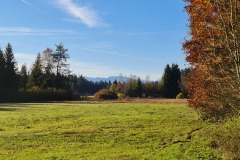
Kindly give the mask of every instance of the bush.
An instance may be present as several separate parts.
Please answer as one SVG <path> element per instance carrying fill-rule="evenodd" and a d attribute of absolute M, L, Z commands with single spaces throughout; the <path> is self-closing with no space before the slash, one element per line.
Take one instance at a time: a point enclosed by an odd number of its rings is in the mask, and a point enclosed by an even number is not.
<path fill-rule="evenodd" d="M 240 137 L 240 121 L 239 117 L 234 117 L 231 119 L 229 119 L 220 123 L 218 125 L 211 127 L 203 132 L 203 134 L 202 134 L 205 139 L 206 146 L 219 150 L 217 151 L 223 155 L 223 159 L 239 160 L 240 156 L 240 145 L 239 141 Z"/>
<path fill-rule="evenodd" d="M 75 100 L 79 100 L 80 98 L 80 94 L 78 92 L 74 92 L 72 96 L 72 99 Z"/>
<path fill-rule="evenodd" d="M 116 93 L 112 91 L 104 89 L 105 90 L 101 90 L 96 93 L 95 92 L 94 98 L 97 99 L 117 99 L 118 97 Z"/>
<path fill-rule="evenodd" d="M 118 99 L 122 99 L 125 98 L 125 95 L 120 93 L 117 94 L 118 98 Z"/>
<path fill-rule="evenodd" d="M 183 93 L 179 93 L 176 97 L 176 99 L 184 99 L 184 97 Z"/>
<path fill-rule="evenodd" d="M 36 86 L 35 86 L 31 88 L 26 90 L 22 89 L 18 91 L 18 95 L 15 99 L 16 102 L 33 102 L 50 101 L 59 101 L 72 100 L 72 93 L 71 93 L 67 91 L 62 89 L 58 89 L 52 88 L 42 89 Z"/>

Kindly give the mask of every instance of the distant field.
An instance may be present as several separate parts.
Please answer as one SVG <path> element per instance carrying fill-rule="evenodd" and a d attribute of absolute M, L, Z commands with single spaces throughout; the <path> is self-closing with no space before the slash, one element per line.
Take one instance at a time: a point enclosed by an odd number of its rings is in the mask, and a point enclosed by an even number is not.
<path fill-rule="evenodd" d="M 208 128 L 212 128 L 215 124 L 199 121 L 197 113 L 193 110 L 187 107 L 186 103 L 139 103 L 106 103 L 88 102 L 82 103 L 77 102 L 73 103 L 29 104 L 0 104 L 0 159 L 27 159 L 29 160 L 48 159 L 54 160 L 61 159 L 111 160 L 148 159 L 150 160 L 167 159 L 175 160 L 212 159 L 220 159 L 215 150 L 207 146 L 204 138 L 201 138 Z"/>

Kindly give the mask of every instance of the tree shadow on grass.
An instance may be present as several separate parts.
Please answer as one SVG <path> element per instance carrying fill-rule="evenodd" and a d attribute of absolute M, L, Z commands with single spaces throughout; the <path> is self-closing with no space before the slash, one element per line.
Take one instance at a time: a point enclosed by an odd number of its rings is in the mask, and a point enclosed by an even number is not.
<path fill-rule="evenodd" d="M 0 106 L 0 112 L 5 111 L 9 111 L 7 112 L 12 111 L 16 111 L 20 109 L 18 108 L 1 108 Z"/>
<path fill-rule="evenodd" d="M 31 104 L 32 105 L 27 104 L 15 103 L 3 103 L 1 104 L 0 102 L 0 112 L 3 111 L 9 112 L 11 111 L 24 110 L 32 108 L 36 107 L 35 106 Z"/>

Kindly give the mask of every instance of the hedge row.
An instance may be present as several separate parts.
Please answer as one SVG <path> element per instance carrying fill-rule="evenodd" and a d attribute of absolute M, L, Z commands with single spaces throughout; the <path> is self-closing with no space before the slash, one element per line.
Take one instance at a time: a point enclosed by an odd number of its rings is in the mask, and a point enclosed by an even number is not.
<path fill-rule="evenodd" d="M 32 87 L 31 89 L 25 90 L 19 90 L 17 94 L 17 96 L 14 100 L 14 101 L 21 102 L 33 102 L 50 101 L 60 101 L 73 100 L 73 95 L 72 93 L 65 90 L 59 89 L 50 88 L 46 89 L 42 89 L 38 87 Z"/>

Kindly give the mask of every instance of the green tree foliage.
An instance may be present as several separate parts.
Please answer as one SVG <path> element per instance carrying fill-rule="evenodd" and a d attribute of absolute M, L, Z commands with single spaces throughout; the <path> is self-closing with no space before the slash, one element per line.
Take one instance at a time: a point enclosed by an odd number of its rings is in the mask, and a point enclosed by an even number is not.
<path fill-rule="evenodd" d="M 68 49 L 63 48 L 65 47 L 61 43 L 56 45 L 56 51 L 51 54 L 52 55 L 52 59 L 55 67 L 56 73 L 57 76 L 62 75 L 68 75 L 70 72 L 69 67 L 69 63 L 68 65 L 67 61 L 70 57 L 68 53 L 67 54 Z"/>
<path fill-rule="evenodd" d="M 104 89 L 109 89 L 117 94 L 121 94 L 121 97 L 129 96 L 130 97 L 140 97 L 144 94 L 147 96 L 154 96 L 159 95 L 157 88 L 160 83 L 151 81 L 148 75 L 146 82 L 142 82 L 140 78 L 132 74 L 127 80 L 121 76 L 120 80 L 112 82 L 103 81 L 95 82 L 89 81 L 83 76 L 70 75 L 69 66 L 67 62 L 69 55 L 63 45 L 61 44 L 56 45 L 56 52 L 49 48 L 43 51 L 42 55 L 38 53 L 34 63 L 31 68 L 29 75 L 26 65 L 22 65 L 19 73 L 17 75 L 17 64 L 13 54 L 12 47 L 9 43 L 4 53 L 0 48 L 0 101 L 22 101 L 20 102 L 28 101 L 61 100 L 67 99 L 70 100 L 72 95 L 83 96 L 93 95 L 97 92 Z M 177 65 L 172 65 L 172 68 L 168 65 L 165 70 L 165 74 L 162 79 L 160 87 L 164 89 L 162 93 L 169 94 L 167 91 L 177 95 L 171 87 L 178 86 L 180 81 L 173 81 L 172 79 L 176 80 L 177 75 L 179 70 Z M 14 96 L 17 92 L 18 96 Z"/>
<path fill-rule="evenodd" d="M 70 57 L 68 53 L 67 54 L 68 49 L 65 49 L 63 44 L 59 43 L 61 44 L 54 45 L 56 46 L 56 49 L 54 53 L 51 49 L 47 49 L 48 55 L 47 64 L 45 68 L 45 71 L 50 71 L 48 72 L 55 71 L 56 75 L 54 83 L 56 88 L 61 89 L 68 89 L 70 88 L 69 83 L 67 77 L 70 74 L 69 65 L 67 62 L 67 61 Z M 50 74 L 49 75 L 50 77 Z"/>
<path fill-rule="evenodd" d="M 137 89 L 137 83 L 138 77 L 134 75 L 130 75 L 129 81 L 126 83 L 127 87 L 127 94 L 126 92 L 127 96 L 132 97 L 137 97 L 138 96 Z"/>
<path fill-rule="evenodd" d="M 52 49 L 48 48 L 44 50 L 42 54 L 41 61 L 43 69 L 43 73 L 44 73 L 43 77 L 43 81 L 42 88 L 44 88 L 45 89 L 51 87 L 49 88 L 54 88 L 55 86 L 56 75 L 55 75 L 53 71 L 54 69 L 53 59 L 52 54 L 53 53 Z"/>
<path fill-rule="evenodd" d="M 7 96 L 7 98 L 8 100 L 14 97 L 17 92 L 18 84 L 17 66 L 17 61 L 16 63 L 15 59 L 11 44 L 9 43 L 6 48 L 5 51 L 5 77 L 6 81 L 5 81 L 4 85 L 6 88 L 5 93 Z"/>
<path fill-rule="evenodd" d="M 28 77 L 29 79 L 27 72 L 27 67 L 25 63 L 24 65 L 22 65 L 20 72 L 20 77 L 19 88 L 22 89 L 27 89 Z"/>
<path fill-rule="evenodd" d="M 79 93 L 81 97 L 87 96 L 89 95 L 93 95 L 100 90 L 105 89 L 109 89 L 112 84 L 108 82 L 104 81 L 95 82 L 89 81 L 83 76 L 81 74 L 79 77 L 75 75 L 71 75 L 67 77 L 70 80 L 71 84 L 71 88 L 72 92 L 74 92 Z"/>
<path fill-rule="evenodd" d="M 35 63 L 33 65 L 30 76 L 29 82 L 29 86 L 30 88 L 36 86 L 40 88 L 41 88 L 41 87 L 43 83 L 43 73 L 41 61 L 41 56 L 39 52 L 36 58 Z"/>
<path fill-rule="evenodd" d="M 119 83 L 116 83 L 115 80 L 113 84 L 111 84 L 110 89 L 112 91 L 116 93 L 120 93 L 120 87 Z"/>
<path fill-rule="evenodd" d="M 172 64 L 171 68 L 168 63 L 165 68 L 163 76 L 159 84 L 160 85 L 159 88 L 160 91 L 162 96 L 165 98 L 175 98 L 176 96 L 180 91 L 181 73 L 179 68 L 177 64 Z"/>
<path fill-rule="evenodd" d="M 0 101 L 3 101 L 5 96 L 5 88 L 6 90 L 5 81 L 6 80 L 5 77 L 6 79 L 5 74 L 6 74 L 5 67 L 5 59 L 3 51 L 0 49 Z"/>
<path fill-rule="evenodd" d="M 11 44 L 8 44 L 4 52 L 0 48 L 0 102 L 4 102 L 19 101 L 23 102 L 49 100 L 62 100 L 66 99 L 71 100 L 72 94 L 70 91 L 70 86 L 72 82 L 69 81 L 66 73 L 67 69 L 68 64 L 64 63 L 69 57 L 64 48 L 62 44 L 58 45 L 57 46 L 56 52 L 54 52 L 50 49 L 45 50 L 42 58 L 39 52 L 28 76 L 27 66 L 22 64 L 20 72 L 18 72 L 17 63 L 15 60 Z M 56 74 L 53 72 L 57 70 L 59 71 Z M 59 59 L 59 61 L 55 60 Z"/>
<path fill-rule="evenodd" d="M 138 97 L 142 97 L 143 91 L 143 84 L 140 78 L 138 77 L 137 81 L 136 92 L 136 96 Z"/>
<path fill-rule="evenodd" d="M 149 97 L 154 96 L 155 92 L 154 94 L 154 87 L 153 83 L 150 79 L 150 78 L 149 74 L 146 78 L 146 81 L 144 85 L 144 93 L 146 97 Z"/>

